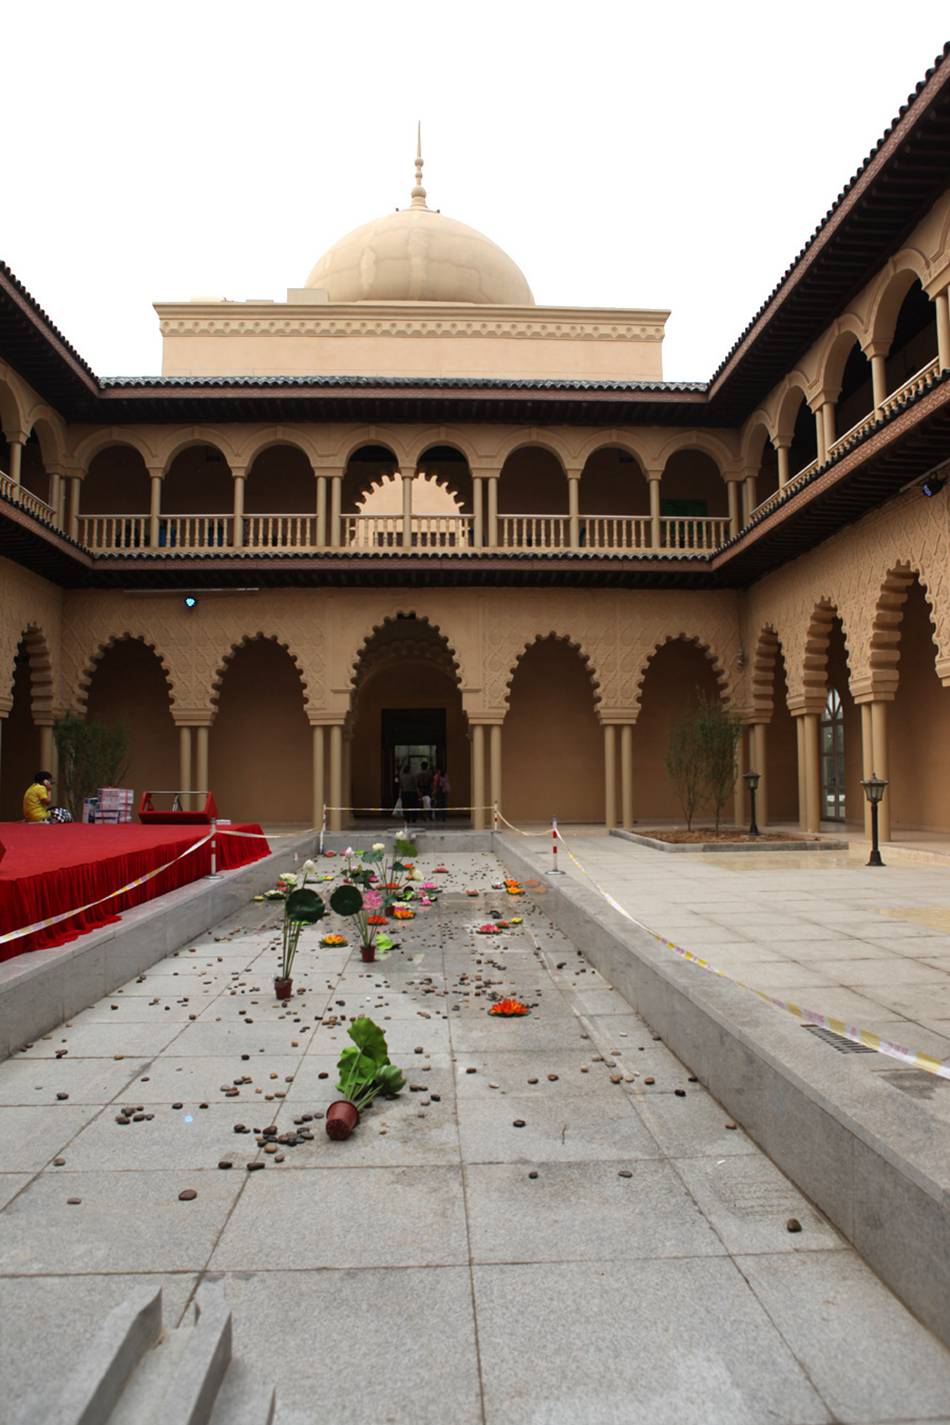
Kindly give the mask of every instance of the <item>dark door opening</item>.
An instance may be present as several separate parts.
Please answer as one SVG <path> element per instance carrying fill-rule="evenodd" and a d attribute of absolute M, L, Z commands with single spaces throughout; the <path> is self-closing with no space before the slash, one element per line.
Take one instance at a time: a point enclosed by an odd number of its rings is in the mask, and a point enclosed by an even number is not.
<path fill-rule="evenodd" d="M 383 709 L 381 716 L 381 757 L 382 781 L 380 806 L 392 808 L 398 796 L 398 771 L 408 763 L 412 772 L 417 773 L 425 760 L 432 771 L 436 766 L 446 771 L 446 716 L 444 708 L 422 709 Z"/>

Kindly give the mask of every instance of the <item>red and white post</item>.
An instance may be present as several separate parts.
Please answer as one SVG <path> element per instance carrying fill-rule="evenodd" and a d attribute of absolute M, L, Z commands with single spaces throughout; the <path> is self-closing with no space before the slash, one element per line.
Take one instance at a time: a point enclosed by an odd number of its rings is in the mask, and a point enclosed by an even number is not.
<path fill-rule="evenodd" d="M 217 819 L 212 816 L 211 822 L 210 863 L 210 876 L 217 876 Z"/>
<path fill-rule="evenodd" d="M 557 865 L 558 846 L 557 846 L 559 835 L 556 817 L 552 817 L 552 865 L 550 874 L 564 874 Z"/>

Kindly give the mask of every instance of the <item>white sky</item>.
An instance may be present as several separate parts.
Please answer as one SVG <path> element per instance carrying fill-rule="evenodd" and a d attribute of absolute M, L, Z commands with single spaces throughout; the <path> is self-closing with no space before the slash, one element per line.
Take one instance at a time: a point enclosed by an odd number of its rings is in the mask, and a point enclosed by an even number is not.
<path fill-rule="evenodd" d="M 798 0 L 797 4 L 636 0 L 473 0 L 463 4 L 217 0 L 21 1 L 4 7 L 2 92 L 6 161 L 0 200 L 0 254 L 99 375 L 154 374 L 160 370 L 160 337 L 151 302 L 205 295 L 283 300 L 333 241 L 358 224 L 409 203 L 417 117 L 422 119 L 429 204 L 487 233 L 520 263 L 540 304 L 670 307 L 664 363 L 667 379 L 707 379 L 938 53 L 950 27 L 945 0 Z"/>

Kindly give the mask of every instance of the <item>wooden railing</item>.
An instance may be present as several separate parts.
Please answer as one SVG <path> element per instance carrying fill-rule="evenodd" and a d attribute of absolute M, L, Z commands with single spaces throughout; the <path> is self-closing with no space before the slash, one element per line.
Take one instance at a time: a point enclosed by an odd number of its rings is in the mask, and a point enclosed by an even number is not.
<path fill-rule="evenodd" d="M 51 506 L 20 484 L 18 484 L 5 472 L 0 471 L 0 495 L 47 522 L 55 523 L 55 513 Z"/>
<path fill-rule="evenodd" d="M 232 515 L 206 514 L 168 515 L 164 514 L 159 517 L 159 531 L 158 552 L 167 549 L 171 550 L 206 551 L 229 548 L 231 544 L 231 535 L 233 519 Z"/>
<path fill-rule="evenodd" d="M 315 515 L 298 514 L 245 515 L 243 526 L 245 548 L 253 550 L 312 550 L 317 548 L 317 520 Z"/>
<path fill-rule="evenodd" d="M 343 545 L 361 550 L 374 549 L 397 549 L 402 546 L 403 536 L 403 520 L 401 515 L 378 516 L 357 514 L 343 516 Z"/>
<path fill-rule="evenodd" d="M 97 552 L 116 552 L 128 550 L 149 549 L 149 516 L 145 515 L 86 515 L 78 517 L 78 541 L 88 549 Z"/>
<path fill-rule="evenodd" d="M 721 547 L 729 535 L 729 519 L 724 517 L 692 517 L 665 516 L 660 519 L 662 549 L 673 549 L 691 552 L 710 552 Z"/>
<path fill-rule="evenodd" d="M 633 551 L 650 549 L 652 542 L 652 524 L 649 516 L 580 515 L 580 544 L 583 549 L 602 551 Z"/>
<path fill-rule="evenodd" d="M 498 547 L 502 549 L 524 549 L 561 550 L 569 547 L 569 517 L 565 515 L 528 515 L 512 514 L 498 516 Z"/>
<path fill-rule="evenodd" d="M 414 552 L 454 550 L 467 550 L 472 547 L 473 533 L 473 520 L 471 515 L 420 515 L 412 517 L 412 548 Z"/>
<path fill-rule="evenodd" d="M 828 451 L 828 459 L 834 458 L 845 448 L 870 430 L 908 398 L 918 394 L 924 390 L 928 381 L 940 371 L 939 358 L 934 358 L 883 400 L 880 407 L 868 413 L 833 442 Z M 819 466 L 820 462 L 817 458 L 791 476 L 783 487 L 774 492 L 755 508 L 752 515 L 759 517 L 770 513 L 787 495 L 803 485 Z"/>

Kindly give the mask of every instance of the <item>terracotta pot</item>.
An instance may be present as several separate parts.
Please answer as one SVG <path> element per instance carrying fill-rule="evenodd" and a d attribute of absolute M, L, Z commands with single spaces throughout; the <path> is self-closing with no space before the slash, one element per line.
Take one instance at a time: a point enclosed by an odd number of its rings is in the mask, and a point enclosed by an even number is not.
<path fill-rule="evenodd" d="M 369 963 L 375 961 L 376 953 L 376 949 L 375 944 L 371 946 L 362 945 L 360 948 L 361 957 L 362 961 Z"/>
<path fill-rule="evenodd" d="M 276 998 L 281 1001 L 287 1000 L 292 996 L 293 990 L 293 981 L 289 978 L 285 978 L 275 977 L 274 984 Z"/>
<path fill-rule="evenodd" d="M 325 1125 L 327 1136 L 333 1140 L 340 1141 L 347 1139 L 360 1121 L 360 1113 L 354 1104 L 348 1100 L 333 1101 L 326 1113 Z"/>

